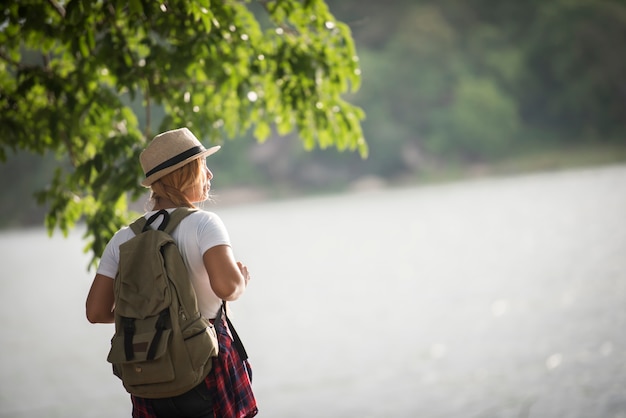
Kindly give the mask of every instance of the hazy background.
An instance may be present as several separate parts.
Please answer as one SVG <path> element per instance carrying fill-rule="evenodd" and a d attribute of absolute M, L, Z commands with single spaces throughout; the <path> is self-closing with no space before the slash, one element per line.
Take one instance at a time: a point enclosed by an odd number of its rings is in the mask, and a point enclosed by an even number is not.
<path fill-rule="evenodd" d="M 278 418 L 308 417 L 547 418 L 626 418 L 626 260 L 626 165 L 602 168 L 321 197 L 227 207 L 212 206 L 229 228 L 237 257 L 249 265 L 253 278 L 244 297 L 232 304 L 233 319 L 250 355 L 261 417 Z M 89 325 L 84 316 L 84 300 L 92 278 L 78 229 L 68 238 L 48 239 L 42 227 L 0 234 L 3 279 L 0 283 L 0 348 L 0 417 L 130 417 L 130 400 L 106 361 L 112 325 Z"/>
<path fill-rule="evenodd" d="M 249 136 L 228 141 L 210 165 L 214 173 L 215 203 L 205 207 L 220 214 L 230 231 L 237 256 L 250 265 L 254 277 L 244 298 L 233 305 L 235 322 L 250 353 L 255 375 L 254 384 L 263 417 L 555 417 L 626 418 L 626 165 L 626 55 L 620 52 L 626 42 L 626 4 L 617 0 L 490 1 L 482 0 L 331 0 L 330 9 L 352 28 L 362 65 L 364 85 L 351 99 L 368 113 L 363 128 L 371 150 L 368 160 L 332 150 L 304 152 L 297 137 L 273 138 L 259 146 Z M 130 416 L 129 399 L 105 362 L 112 326 L 92 326 L 84 319 L 84 299 L 92 278 L 79 227 L 66 240 L 57 233 L 50 240 L 42 227 L 44 209 L 36 206 L 31 194 L 48 184 L 54 165 L 65 156 L 17 154 L 0 166 L 1 259 L 0 320 L 6 329 L 0 335 L 0 417 L 97 417 Z"/>
<path fill-rule="evenodd" d="M 370 157 L 364 161 L 356 154 L 326 151 L 304 152 L 298 137 L 273 137 L 261 146 L 246 136 L 224 143 L 219 156 L 209 162 L 216 175 L 214 185 L 224 201 L 285 197 L 394 184 L 411 184 L 489 174 L 510 173 L 626 161 L 626 54 L 620 53 L 626 43 L 626 4 L 619 0 L 501 0 L 496 2 L 483 0 L 329 0 L 330 11 L 351 27 L 362 67 L 362 85 L 357 94 L 346 98 L 362 107 L 368 115 L 362 126 L 370 148 Z M 65 156 L 18 154 L 0 166 L 0 207 L 5 215 L 0 220 L 0 226 L 16 226 L 26 223 L 40 224 L 44 208 L 37 208 L 31 194 L 50 181 L 53 165 Z M 152 109 L 153 132 L 158 128 L 160 108 Z M 137 99 L 136 110 L 141 124 L 146 116 Z"/>

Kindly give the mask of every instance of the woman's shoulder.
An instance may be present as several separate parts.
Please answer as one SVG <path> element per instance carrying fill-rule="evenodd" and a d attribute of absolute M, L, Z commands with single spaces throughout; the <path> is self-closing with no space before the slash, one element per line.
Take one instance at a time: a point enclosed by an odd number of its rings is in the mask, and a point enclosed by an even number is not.
<path fill-rule="evenodd" d="M 121 228 L 116 232 L 114 234 L 112 238 L 111 239 L 111 243 L 113 243 L 119 245 L 127 241 L 134 236 L 134 234 L 131 229 L 130 226 L 126 225 Z"/>
<path fill-rule="evenodd" d="M 219 216 L 214 212 L 198 209 L 198 210 L 190 214 L 183 222 L 187 221 L 185 227 L 194 229 L 199 237 L 213 236 L 216 237 L 228 237 L 228 233 L 224 224 Z"/>
<path fill-rule="evenodd" d="M 221 222 L 220 217 L 214 212 L 209 211 L 202 209 L 197 209 L 190 214 L 187 218 L 196 222 L 202 223 L 203 222 Z"/>
<path fill-rule="evenodd" d="M 190 229 L 194 229 L 201 233 L 206 230 L 224 229 L 224 225 L 220 217 L 215 212 L 207 211 L 202 209 L 198 209 L 194 211 L 181 221 L 181 226 L 188 230 Z"/>

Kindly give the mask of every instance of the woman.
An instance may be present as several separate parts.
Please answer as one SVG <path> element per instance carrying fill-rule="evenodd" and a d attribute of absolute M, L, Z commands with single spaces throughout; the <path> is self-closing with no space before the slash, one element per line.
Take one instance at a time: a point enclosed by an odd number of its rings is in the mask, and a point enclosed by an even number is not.
<path fill-rule="evenodd" d="M 221 307 L 222 301 L 232 301 L 238 299 L 244 291 L 250 278 L 247 267 L 235 260 L 227 231 L 218 216 L 210 212 L 199 210 L 186 217 L 172 233 L 190 273 L 191 280 L 197 295 L 200 312 L 208 319 L 215 319 Z M 256 402 L 250 386 L 249 366 L 234 348 L 224 318 L 220 316 L 220 324 L 215 323 L 219 344 L 219 355 L 206 379 L 199 386 L 184 394 L 173 398 L 149 399 L 131 396 L 134 418 L 169 417 L 251 417 L 257 414 Z M 153 209 L 145 214 L 146 218 L 160 210 L 165 209 L 171 212 L 178 207 L 195 207 L 194 203 L 207 200 L 213 175 L 206 165 L 205 158 L 219 150 L 219 145 L 206 150 L 187 127 L 158 134 L 139 157 L 146 177 L 141 184 L 152 189 L 150 199 Z M 86 316 L 91 323 L 114 323 L 114 283 L 119 261 L 119 246 L 134 236 L 129 227 L 124 227 L 117 232 L 105 248 L 86 301 Z M 157 221 L 153 227 L 159 227 Z"/>

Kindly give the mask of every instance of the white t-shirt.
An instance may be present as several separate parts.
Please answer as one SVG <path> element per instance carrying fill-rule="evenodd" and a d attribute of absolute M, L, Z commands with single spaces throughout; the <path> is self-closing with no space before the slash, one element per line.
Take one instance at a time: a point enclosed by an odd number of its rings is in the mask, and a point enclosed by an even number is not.
<path fill-rule="evenodd" d="M 172 236 L 178 247 L 189 271 L 193 285 L 197 295 L 199 308 L 202 315 L 207 318 L 214 318 L 219 310 L 222 301 L 212 290 L 202 257 L 207 250 L 218 245 L 230 245 L 230 239 L 227 231 L 221 220 L 215 213 L 199 210 L 184 218 L 173 232 Z M 105 248 L 96 273 L 109 277 L 115 278 L 118 269 L 119 259 L 119 246 L 134 236 L 130 227 L 126 226 L 116 232 Z M 155 229 L 159 226 L 162 219 L 158 219 L 150 225 Z M 152 211 L 143 215 L 146 219 L 158 211 Z M 167 209 L 170 213 L 175 209 Z"/>

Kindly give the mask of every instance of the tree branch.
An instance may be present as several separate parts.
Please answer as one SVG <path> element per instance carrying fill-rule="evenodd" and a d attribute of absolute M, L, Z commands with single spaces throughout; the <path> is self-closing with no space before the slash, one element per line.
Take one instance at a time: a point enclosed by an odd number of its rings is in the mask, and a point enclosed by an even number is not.
<path fill-rule="evenodd" d="M 145 133 L 145 138 L 150 138 L 151 136 L 151 106 L 150 93 L 150 89 L 149 82 L 148 84 L 145 91 L 146 120 Z"/>
<path fill-rule="evenodd" d="M 61 4 L 60 4 L 55 0 L 48 0 L 48 1 L 54 8 L 59 14 L 62 18 L 65 18 L 65 14 L 66 14 L 65 10 Z"/>
<path fill-rule="evenodd" d="M 24 68 L 24 66 L 22 65 L 17 61 L 12 60 L 9 56 L 5 54 L 5 53 L 1 48 L 0 50 L 0 59 L 1 59 L 14 66 L 18 68 Z"/>

